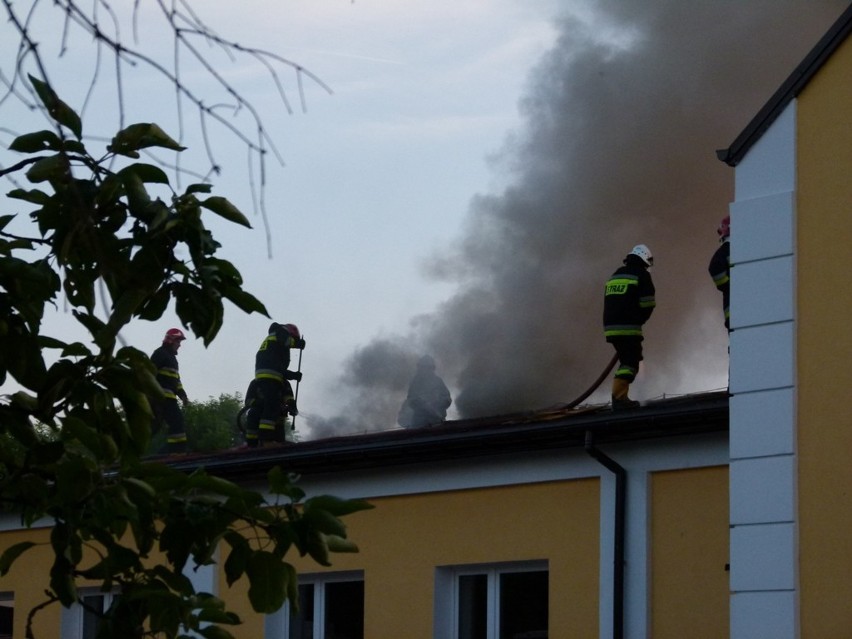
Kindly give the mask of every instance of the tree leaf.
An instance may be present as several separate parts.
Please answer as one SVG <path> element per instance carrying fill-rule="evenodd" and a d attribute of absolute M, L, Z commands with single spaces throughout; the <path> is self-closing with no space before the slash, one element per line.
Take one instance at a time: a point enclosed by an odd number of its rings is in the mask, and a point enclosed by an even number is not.
<path fill-rule="evenodd" d="M 308 499 L 304 505 L 305 512 L 315 509 L 319 509 L 327 511 L 333 515 L 338 517 L 364 510 L 372 509 L 374 506 L 365 500 L 355 499 L 343 499 L 328 495 L 322 495 Z"/>
<path fill-rule="evenodd" d="M 214 625 L 215 626 L 206 626 L 198 629 L 196 632 L 206 639 L 233 639 L 233 635 L 224 629 Z M 217 619 L 213 620 L 219 623 L 224 623 L 223 621 Z M 206 619 L 201 619 L 201 616 L 198 618 L 202 621 L 209 621 Z M 238 621 L 231 623 L 239 623 Z"/>
<path fill-rule="evenodd" d="M 225 602 L 220 598 L 208 593 L 200 592 L 196 599 L 199 610 L 197 617 L 199 621 L 207 623 L 214 623 L 234 625 L 241 623 L 240 618 L 234 613 L 226 611 L 225 606 Z"/>
<path fill-rule="evenodd" d="M 185 191 L 186 194 L 203 193 L 209 193 L 212 189 L 212 185 L 205 183 L 197 183 L 188 186 Z"/>
<path fill-rule="evenodd" d="M 156 123 L 138 123 L 129 126 L 117 133 L 107 148 L 110 152 L 134 158 L 139 158 L 138 150 L 151 147 L 167 148 L 176 151 L 182 151 L 186 149 L 165 133 Z"/>
<path fill-rule="evenodd" d="M 252 552 L 251 548 L 247 540 L 241 535 L 233 531 L 229 531 L 225 533 L 224 538 L 231 546 L 231 552 L 229 553 L 224 565 L 226 580 L 229 587 L 234 584 L 246 571 Z"/>
<path fill-rule="evenodd" d="M 53 180 L 59 181 L 65 179 L 70 173 L 70 166 L 66 156 L 57 154 L 52 156 L 45 157 L 40 159 L 31 166 L 26 173 L 26 176 L 31 182 L 36 183 Z"/>
<path fill-rule="evenodd" d="M 268 472 L 268 479 L 270 486 L 270 493 L 284 495 L 290 498 L 293 502 L 297 502 L 305 497 L 305 492 L 294 483 L 294 475 L 284 472 L 280 466 L 275 466 Z"/>
<path fill-rule="evenodd" d="M 167 308 L 171 297 L 171 293 L 168 286 L 164 286 L 147 298 L 138 310 L 137 315 L 140 319 L 148 321 L 156 321 L 163 315 Z"/>
<path fill-rule="evenodd" d="M 99 451 L 101 444 L 99 433 L 88 424 L 79 418 L 70 415 L 62 418 L 62 425 L 61 438 L 65 441 L 70 441 L 75 438 L 90 450 L 95 451 Z"/>
<path fill-rule="evenodd" d="M 286 599 L 288 581 L 291 577 L 287 569 L 288 565 L 269 551 L 255 551 L 249 560 L 247 568 L 247 574 L 250 584 L 248 594 L 253 610 L 259 613 L 270 614 L 280 609 Z"/>
<path fill-rule="evenodd" d="M 29 549 L 35 546 L 37 543 L 30 541 L 25 541 L 13 545 L 6 549 L 0 557 L 0 576 L 5 576 L 9 571 L 12 565 L 17 558 Z"/>
<path fill-rule="evenodd" d="M 72 131 L 78 140 L 82 138 L 82 123 L 79 115 L 64 102 L 60 99 L 49 84 L 29 75 L 29 79 L 45 107 L 52 118 L 57 122 Z"/>
<path fill-rule="evenodd" d="M 309 530 L 306 542 L 306 550 L 312 559 L 321 565 L 327 567 L 331 565 L 329 558 L 329 549 L 326 540 L 326 535 L 316 530 Z"/>
<path fill-rule="evenodd" d="M 234 287 L 223 287 L 222 295 L 239 308 L 246 313 L 251 313 L 256 312 L 269 318 L 269 314 L 265 306 L 253 295 L 241 289 Z"/>
<path fill-rule="evenodd" d="M 327 535 L 325 539 L 329 551 L 337 553 L 359 553 L 359 548 L 355 543 L 348 539 L 335 535 Z"/>
<path fill-rule="evenodd" d="M 342 537 L 346 537 L 346 528 L 342 521 L 327 511 L 315 508 L 304 511 L 303 516 L 304 521 L 310 526 L 327 535 L 337 535 Z"/>
<path fill-rule="evenodd" d="M 139 178 L 142 183 L 152 183 L 169 184 L 169 179 L 165 172 L 159 167 L 145 163 L 134 163 L 123 169 L 117 173 L 122 178 L 127 175 L 132 174 Z"/>
<path fill-rule="evenodd" d="M 70 607 L 77 599 L 77 590 L 70 563 L 61 556 L 57 555 L 50 571 L 50 587 L 64 607 Z"/>
<path fill-rule="evenodd" d="M 60 137 L 54 131 L 46 130 L 45 130 L 22 135 L 15 138 L 9 147 L 10 150 L 25 153 L 36 153 L 50 150 L 57 151 L 61 149 L 62 143 Z"/>
<path fill-rule="evenodd" d="M 79 342 L 75 342 L 70 344 L 64 345 L 61 355 L 63 357 L 86 357 L 92 354 L 89 348 Z M 40 342 L 43 348 L 48 347 L 50 344 L 45 344 L 43 338 Z"/>
<path fill-rule="evenodd" d="M 16 216 L 15 214 L 4 215 L 0 216 L 0 230 L 4 229 Z"/>
<path fill-rule="evenodd" d="M 208 475 L 205 473 L 198 473 L 191 476 L 189 482 L 189 486 L 193 488 L 209 491 L 218 495 L 239 497 L 244 493 L 244 489 L 232 482 L 218 477 Z"/>
<path fill-rule="evenodd" d="M 216 196 L 212 196 L 204 200 L 199 202 L 200 206 L 207 209 L 228 220 L 248 228 L 252 228 L 248 220 L 242 212 L 224 197 Z"/>

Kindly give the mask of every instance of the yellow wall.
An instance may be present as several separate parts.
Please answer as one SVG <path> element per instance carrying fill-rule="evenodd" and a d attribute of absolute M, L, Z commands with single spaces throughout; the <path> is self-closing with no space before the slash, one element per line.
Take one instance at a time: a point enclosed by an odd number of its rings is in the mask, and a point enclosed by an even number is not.
<path fill-rule="evenodd" d="M 365 570 L 365 636 L 374 639 L 432 639 L 435 566 L 522 560 L 550 559 L 550 636 L 562 639 L 598 637 L 599 548 L 599 480 L 584 480 L 370 499 L 377 509 L 347 517 L 348 533 L 362 548 L 359 554 L 333 556 L 333 570 Z M 239 629 L 240 638 L 259 637 L 263 619 L 248 614 L 245 626 Z M 318 572 L 316 565 L 307 561 L 294 561 L 300 572 Z"/>
<path fill-rule="evenodd" d="M 729 560 L 728 513 L 728 470 L 726 466 L 652 473 L 650 489 L 652 517 L 650 554 L 651 594 L 651 635 L 655 639 L 718 639 L 729 635 L 729 572 L 724 569 Z"/>
<path fill-rule="evenodd" d="M 346 517 L 349 535 L 362 548 L 359 554 L 333 555 L 333 570 L 363 570 L 365 574 L 365 635 L 371 639 L 432 638 L 433 598 L 436 566 L 549 559 L 550 583 L 550 636 L 568 639 L 594 637 L 598 635 L 599 549 L 599 480 L 583 480 L 372 499 L 376 509 Z M 28 610 L 43 601 L 52 559 L 48 530 L 0 532 L 0 551 L 23 540 L 46 542 L 19 558 L 10 574 L 0 580 L 0 591 L 15 592 L 15 639 L 23 639 Z M 252 612 L 246 598 L 245 578 L 229 589 L 220 571 L 220 594 L 245 622 L 232 630 L 237 638 L 247 639 L 262 637 L 263 617 Z M 58 637 L 61 609 L 57 603 L 37 614 L 36 637 Z M 290 557 L 300 572 L 320 572 L 321 567 L 295 556 Z"/>
<path fill-rule="evenodd" d="M 28 613 L 33 607 L 47 601 L 44 593 L 49 585 L 49 570 L 53 560 L 53 554 L 49 542 L 49 532 L 46 528 L 23 531 L 0 532 L 0 552 L 15 544 L 27 541 L 32 541 L 42 544 L 31 549 L 17 560 L 9 573 L 0 579 L 0 591 L 14 593 L 14 626 L 13 635 L 15 639 L 24 639 Z M 61 604 L 55 603 L 39 611 L 34 618 L 34 636 L 38 638 L 45 637 L 58 637 L 61 612 Z"/>
<path fill-rule="evenodd" d="M 847 40 L 801 94 L 798 104 L 797 301 L 798 450 L 801 634 L 802 638 L 847 637 L 852 627 L 852 504 L 852 391 L 852 286 L 848 283 L 852 272 L 852 81 L 852 38 Z"/>

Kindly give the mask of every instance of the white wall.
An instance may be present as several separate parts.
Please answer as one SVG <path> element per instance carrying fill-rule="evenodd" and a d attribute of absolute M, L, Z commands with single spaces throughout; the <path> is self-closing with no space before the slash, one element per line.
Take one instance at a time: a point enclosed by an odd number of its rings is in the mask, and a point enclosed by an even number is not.
<path fill-rule="evenodd" d="M 735 200 L 731 205 L 731 249 L 730 424 L 731 639 L 795 639 L 797 632 L 795 383 L 795 147 L 796 105 L 793 101 L 736 167 Z"/>

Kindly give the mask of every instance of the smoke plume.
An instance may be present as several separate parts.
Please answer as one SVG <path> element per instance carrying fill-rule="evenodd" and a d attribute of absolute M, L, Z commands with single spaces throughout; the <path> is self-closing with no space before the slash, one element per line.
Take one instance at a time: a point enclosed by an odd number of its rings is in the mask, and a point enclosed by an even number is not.
<path fill-rule="evenodd" d="M 706 270 L 717 242 L 715 229 L 733 197 L 733 171 L 715 158 L 715 149 L 727 147 L 842 12 L 847 2 L 823 0 L 750 0 L 746 2 L 707 2 L 703 0 L 598 0 L 592 23 L 567 15 L 558 18 L 559 39 L 531 73 L 521 109 L 525 126 L 506 142 L 498 158 L 508 186 L 500 193 L 473 196 L 463 232 L 454 247 L 428 260 L 427 273 L 457 284 L 457 294 L 427 316 L 414 318 L 407 335 L 379 338 L 350 355 L 341 383 L 341 394 L 352 399 L 352 409 L 337 419 L 308 419 L 312 436 L 391 428 L 418 356 L 429 352 L 438 362 L 438 371 L 453 391 L 455 416 L 466 418 L 539 408 L 570 401 L 588 388 L 610 360 L 613 351 L 603 340 L 601 325 L 603 283 L 636 243 L 646 243 L 654 253 L 657 308 L 645 330 L 645 361 L 631 395 L 639 399 L 725 387 L 727 383 L 727 336 L 722 321 L 721 299 Z M 607 382 L 591 400 L 608 398 Z"/>

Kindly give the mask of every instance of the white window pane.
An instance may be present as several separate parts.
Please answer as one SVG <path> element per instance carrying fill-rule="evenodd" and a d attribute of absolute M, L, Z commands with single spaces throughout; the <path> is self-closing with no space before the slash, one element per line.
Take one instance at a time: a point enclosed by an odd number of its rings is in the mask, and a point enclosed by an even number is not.
<path fill-rule="evenodd" d="M 440 567 L 436 570 L 435 587 L 435 637 L 457 639 L 548 639 L 548 625 L 549 574 L 546 561 L 530 561 L 448 567 Z"/>
<path fill-rule="evenodd" d="M 314 577 L 299 586 L 299 614 L 288 614 L 286 639 L 364 639 L 364 585 L 362 576 L 355 577 L 350 573 L 344 576 L 340 574 L 319 578 Z M 282 638 L 280 622 L 271 619 L 266 625 L 266 639 L 278 639 Z M 273 616 L 282 619 L 283 611 Z"/>

